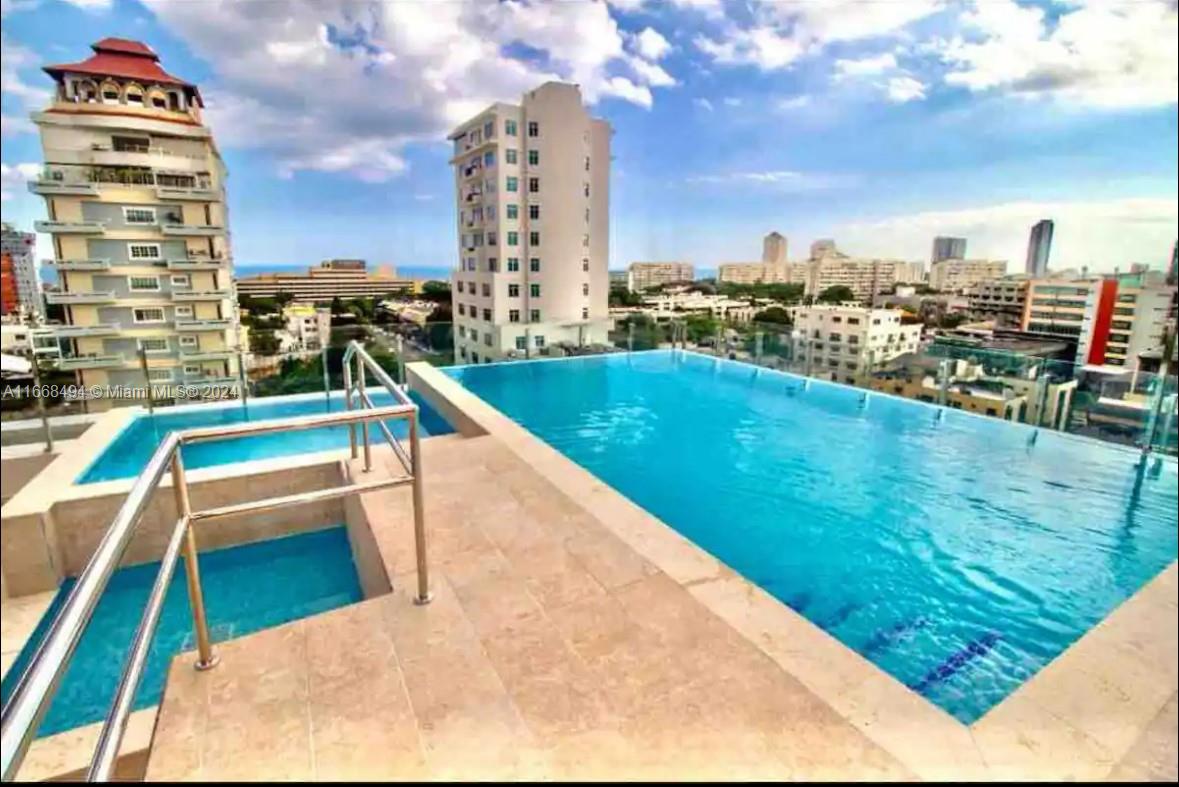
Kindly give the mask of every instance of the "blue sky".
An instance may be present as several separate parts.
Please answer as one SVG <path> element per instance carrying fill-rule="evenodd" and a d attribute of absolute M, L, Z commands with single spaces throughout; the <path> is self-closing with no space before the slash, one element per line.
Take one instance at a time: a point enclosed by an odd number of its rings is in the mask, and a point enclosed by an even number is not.
<path fill-rule="evenodd" d="M 45 210 L 21 183 L 41 157 L 28 113 L 44 104 L 49 83 L 40 65 L 84 59 L 91 42 L 107 35 L 141 39 L 158 51 L 166 70 L 200 84 L 227 166 L 236 265 L 312 264 L 322 258 L 352 256 L 401 265 L 450 267 L 454 257 L 454 213 L 446 131 L 492 100 L 516 101 L 521 92 L 550 77 L 577 81 L 596 112 L 614 124 L 611 267 L 649 259 L 682 259 L 704 266 L 758 258 L 761 235 L 775 229 L 789 236 L 791 258 L 803 258 L 812 239 L 831 236 L 852 254 L 925 259 L 934 233 L 967 235 L 970 255 L 1005 258 L 1021 270 L 1028 227 L 1041 216 L 1058 221 L 1052 265 L 1108 270 L 1134 262 L 1164 265 L 1177 234 L 1176 12 L 1168 0 L 1117 3 L 907 0 L 598 2 L 398 3 L 255 0 L 246 3 L 173 0 L 3 0 L 4 220 L 27 226 Z"/>

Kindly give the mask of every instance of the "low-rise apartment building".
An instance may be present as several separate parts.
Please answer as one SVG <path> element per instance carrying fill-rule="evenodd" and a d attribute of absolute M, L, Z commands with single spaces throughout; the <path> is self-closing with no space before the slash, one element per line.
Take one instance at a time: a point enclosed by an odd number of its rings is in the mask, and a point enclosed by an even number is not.
<path fill-rule="evenodd" d="M 1086 306 L 1099 283 L 1095 281 L 1088 281 L 1052 279 L 1032 279 L 1028 281 L 1021 323 L 1021 330 L 1037 333 L 1067 336 L 1080 340 L 1083 330 Z"/>
<path fill-rule="evenodd" d="M 412 280 L 398 277 L 394 268 L 384 265 L 373 274 L 368 271 L 364 262 L 359 260 L 326 260 L 316 267 L 309 267 L 307 274 L 282 272 L 240 277 L 236 282 L 238 296 L 263 297 L 274 297 L 281 293 L 289 294 L 293 301 L 309 303 L 328 302 L 337 297 L 344 299 L 363 297 L 384 297 L 396 294 L 412 293 L 418 284 Z"/>
<path fill-rule="evenodd" d="M 978 282 L 966 291 L 967 309 L 972 319 L 993 321 L 998 328 L 1012 328 L 1021 326 L 1029 282 L 1026 277 L 1007 277 Z"/>
<path fill-rule="evenodd" d="M 915 353 L 919 349 L 922 327 L 918 324 L 903 324 L 901 310 L 871 308 L 852 305 L 816 305 L 796 309 L 794 313 L 794 332 L 795 358 L 804 362 L 812 374 L 827 373 L 832 380 L 853 383 L 882 364 L 905 353 Z"/>
<path fill-rule="evenodd" d="M 1007 262 L 998 260 L 968 259 L 945 259 L 932 263 L 930 267 L 929 282 L 930 288 L 944 292 L 966 292 L 981 282 L 1003 278 L 1006 274 Z"/>
<path fill-rule="evenodd" d="M 694 265 L 683 262 L 634 262 L 629 266 L 627 283 L 630 291 L 641 293 L 651 288 L 681 283 L 688 283 L 695 280 Z"/>
<path fill-rule="evenodd" d="M 718 265 L 718 282 L 744 285 L 761 284 L 805 284 L 807 273 L 807 263 L 728 262 Z"/>
<path fill-rule="evenodd" d="M 7 315 L 20 315 L 33 320 L 44 318 L 45 306 L 35 260 L 36 235 L 32 233 L 18 231 L 10 224 L 6 222 L 0 225 L 0 255 L 3 261 L 0 265 L 0 313 Z"/>
<path fill-rule="evenodd" d="M 318 308 L 307 304 L 292 304 L 283 309 L 283 317 L 286 322 L 285 329 L 279 335 L 282 352 L 305 352 L 318 351 L 330 344 L 331 328 L 331 309 L 322 307 Z"/>
<path fill-rule="evenodd" d="M 805 293 L 816 297 L 831 287 L 840 286 L 848 287 L 858 301 L 869 302 L 876 294 L 891 288 L 901 281 L 907 281 L 912 278 L 913 270 L 910 263 L 897 260 L 867 259 L 847 257 L 837 252 L 833 252 L 827 256 L 807 262 L 806 270 Z"/>
<path fill-rule="evenodd" d="M 703 315 L 733 323 L 745 323 L 751 321 L 761 307 L 751 304 L 748 299 L 734 299 L 719 295 L 711 295 L 693 292 L 667 293 L 643 297 L 643 306 L 611 310 L 612 315 L 620 317 L 630 314 L 644 314 L 658 322 L 663 322 L 684 317 L 692 314 Z"/>
<path fill-rule="evenodd" d="M 1174 329 L 1176 320 L 1176 288 L 1166 285 L 1124 286 L 1116 279 L 1104 279 L 1091 288 L 1086 300 L 1078 349 L 1078 361 L 1089 364 L 1138 368 L 1142 358 L 1159 359 L 1163 353 L 1167 328 Z"/>

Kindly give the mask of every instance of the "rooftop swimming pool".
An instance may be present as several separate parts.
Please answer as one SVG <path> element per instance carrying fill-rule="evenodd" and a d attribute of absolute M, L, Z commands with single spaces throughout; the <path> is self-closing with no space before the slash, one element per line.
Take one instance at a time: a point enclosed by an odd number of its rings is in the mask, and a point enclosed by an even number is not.
<path fill-rule="evenodd" d="M 167 432 L 181 429 L 292 417 L 342 410 L 345 404 L 342 395 L 333 395 L 330 400 L 320 394 L 273 399 L 250 399 L 245 407 L 238 403 L 186 406 L 172 410 L 166 409 L 136 417 L 80 476 L 77 483 L 84 484 L 138 476 Z M 346 425 L 301 431 L 283 432 L 230 439 L 183 446 L 183 459 L 187 470 L 238 462 L 344 448 L 350 444 Z M 448 423 L 418 396 L 410 394 L 420 408 L 422 436 L 446 434 L 453 431 Z M 408 435 L 408 422 L 400 418 L 385 422 L 396 437 L 403 438 Z M 382 389 L 369 393 L 375 406 L 394 405 L 392 395 Z M 377 424 L 368 425 L 373 445 L 385 444 Z"/>
<path fill-rule="evenodd" d="M 1179 473 L 1174 459 L 1142 456 L 1132 449 L 689 353 L 653 351 L 560 360 L 458 367 L 445 370 L 463 385 L 792 608 L 963 722 L 974 722 L 1176 558 Z"/>
<path fill-rule="evenodd" d="M 201 553 L 200 570 L 211 634 L 215 642 L 228 639 L 361 601 L 362 594 L 344 526 Z M 160 564 L 154 563 L 118 569 L 111 579 L 37 734 L 41 737 L 102 720 L 109 711 L 130 645 Z M 181 561 L 171 582 L 135 704 L 136 710 L 159 704 L 171 657 L 196 647 L 183 567 Z M 2 695 L 5 703 L 76 580 L 67 579 L 2 683 Z"/>

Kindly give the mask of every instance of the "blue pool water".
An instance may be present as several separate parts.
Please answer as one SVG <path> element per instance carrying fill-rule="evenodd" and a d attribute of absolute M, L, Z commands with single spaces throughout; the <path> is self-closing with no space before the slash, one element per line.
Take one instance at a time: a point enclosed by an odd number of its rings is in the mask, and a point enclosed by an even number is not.
<path fill-rule="evenodd" d="M 323 397 L 269 402 L 264 399 L 251 399 L 245 409 L 241 405 L 204 407 L 178 412 L 161 411 L 134 419 L 81 475 L 76 483 L 83 484 L 137 476 L 167 433 L 179 429 L 291 417 L 329 412 L 329 401 Z M 182 450 L 186 469 L 342 448 L 348 446 L 348 427 L 339 426 L 304 431 L 275 433 L 185 446 Z M 411 392 L 412 397 L 421 409 L 422 436 L 446 434 L 453 431 L 447 422 L 421 399 Z M 408 421 L 390 420 L 387 425 L 396 437 L 403 438 L 408 435 Z M 370 393 L 375 406 L 387 406 L 394 403 L 391 395 L 384 391 Z M 375 422 L 368 427 L 374 444 L 383 445 L 384 441 Z M 339 411 L 345 406 L 342 396 L 330 399 L 330 411 Z"/>
<path fill-rule="evenodd" d="M 879 394 L 846 387 L 797 377 L 693 354 L 656 351 L 562 360 L 458 367 L 446 371 L 472 391 L 819 626 L 964 722 L 973 722 L 1176 558 L 1177 469 L 1173 459 L 1150 459 L 1141 467 L 1137 451 L 1058 433 L 1032 428 Z"/>
<path fill-rule="evenodd" d="M 201 553 L 200 571 L 212 638 L 221 641 L 360 601 L 362 594 L 344 527 L 335 528 Z M 101 720 L 108 714 L 130 643 L 160 564 L 156 563 L 119 569 L 113 576 L 37 735 L 44 736 Z M 135 706 L 136 710 L 158 704 L 171 658 L 179 652 L 196 648 L 182 560 L 171 582 Z M 4 703 L 76 580 L 68 578 L 3 682 Z"/>

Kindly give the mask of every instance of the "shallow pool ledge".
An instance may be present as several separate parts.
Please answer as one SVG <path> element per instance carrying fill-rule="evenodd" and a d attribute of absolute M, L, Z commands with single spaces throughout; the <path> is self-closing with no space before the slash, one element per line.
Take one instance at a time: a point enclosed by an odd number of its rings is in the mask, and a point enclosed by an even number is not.
<path fill-rule="evenodd" d="M 972 725 L 964 725 L 689 541 L 435 367 L 421 362 L 407 366 L 409 385 L 449 419 L 462 434 L 490 434 L 584 508 L 631 547 L 689 590 L 693 596 L 922 779 L 1097 779 L 1111 776 L 1134 779 L 1169 778 L 1156 761 L 1160 739 L 1174 747 L 1176 729 L 1174 709 L 1179 678 L 1179 570 L 1175 561 L 1028 682 Z"/>

